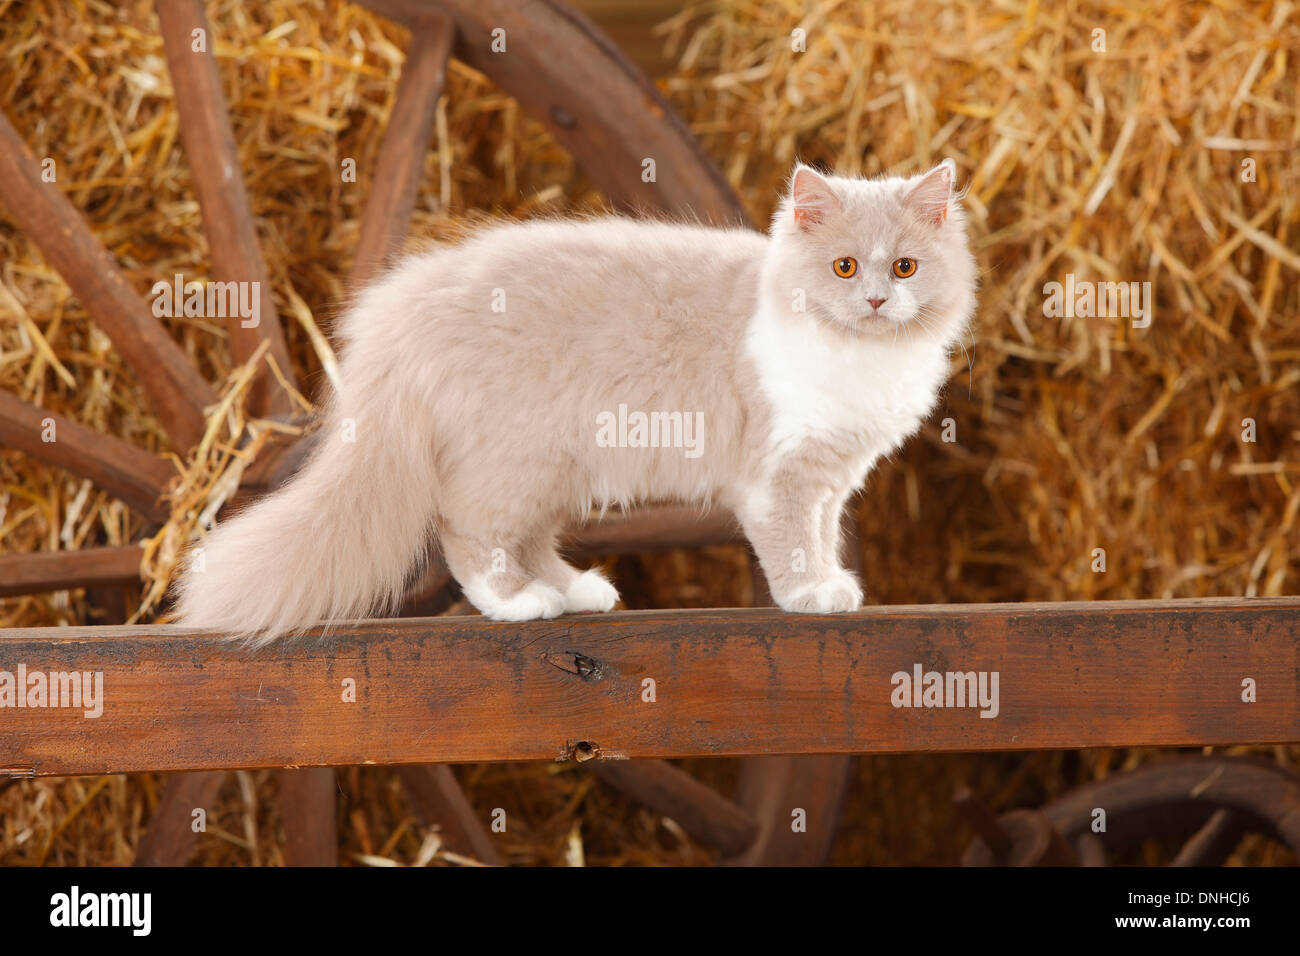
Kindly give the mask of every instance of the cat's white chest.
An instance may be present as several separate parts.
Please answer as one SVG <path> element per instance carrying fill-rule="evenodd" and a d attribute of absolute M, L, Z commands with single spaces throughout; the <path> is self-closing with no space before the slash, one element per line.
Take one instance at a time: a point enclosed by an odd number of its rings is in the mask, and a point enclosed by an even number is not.
<path fill-rule="evenodd" d="M 849 343 L 817 327 L 811 320 L 801 326 L 761 310 L 752 320 L 746 339 L 746 351 L 756 367 L 760 388 L 771 410 L 770 451 L 780 455 L 791 451 L 808 438 L 824 439 L 861 449 L 870 459 L 889 452 L 911 434 L 930 411 L 947 370 L 946 349 L 938 345 L 877 340 Z"/>

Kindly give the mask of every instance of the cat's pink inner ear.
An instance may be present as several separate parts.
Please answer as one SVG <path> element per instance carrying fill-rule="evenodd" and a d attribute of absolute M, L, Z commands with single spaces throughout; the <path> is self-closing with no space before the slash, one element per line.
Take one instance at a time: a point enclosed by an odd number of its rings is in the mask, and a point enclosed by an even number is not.
<path fill-rule="evenodd" d="M 955 164 L 950 160 L 946 160 L 922 178 L 911 188 L 905 200 L 905 205 L 916 213 L 923 221 L 936 225 L 941 224 L 946 221 L 955 181 Z"/>
<path fill-rule="evenodd" d="M 793 213 L 798 228 L 804 229 L 824 221 L 827 214 L 839 205 L 838 201 L 829 183 L 811 168 L 800 166 L 795 172 L 792 185 Z"/>

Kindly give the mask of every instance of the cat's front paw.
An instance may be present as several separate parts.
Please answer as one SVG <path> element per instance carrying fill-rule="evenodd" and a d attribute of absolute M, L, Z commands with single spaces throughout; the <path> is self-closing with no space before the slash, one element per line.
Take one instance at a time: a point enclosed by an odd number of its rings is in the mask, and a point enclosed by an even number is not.
<path fill-rule="evenodd" d="M 786 611 L 798 613 L 841 613 L 856 610 L 863 605 L 863 591 L 855 578 L 849 572 L 842 572 L 815 584 L 799 589 L 778 603 Z"/>
<path fill-rule="evenodd" d="M 617 590 L 600 572 L 593 569 L 578 575 L 572 582 L 564 594 L 565 611 L 570 613 L 591 611 L 604 612 L 611 610 L 619 598 Z"/>

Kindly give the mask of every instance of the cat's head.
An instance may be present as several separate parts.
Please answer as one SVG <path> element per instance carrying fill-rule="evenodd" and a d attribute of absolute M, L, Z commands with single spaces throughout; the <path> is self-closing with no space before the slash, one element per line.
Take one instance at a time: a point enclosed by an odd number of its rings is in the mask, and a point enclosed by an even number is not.
<path fill-rule="evenodd" d="M 773 218 L 769 253 L 764 268 L 764 295 L 773 305 L 790 312 L 804 312 L 819 321 L 856 337 L 887 335 L 896 340 L 904 327 L 908 338 L 923 336 L 951 340 L 961 334 L 973 311 L 976 274 L 966 235 L 965 220 L 955 188 L 955 165 L 947 159 L 932 170 L 910 178 L 890 177 L 869 180 L 825 175 L 801 164 L 795 167 L 789 191 Z"/>

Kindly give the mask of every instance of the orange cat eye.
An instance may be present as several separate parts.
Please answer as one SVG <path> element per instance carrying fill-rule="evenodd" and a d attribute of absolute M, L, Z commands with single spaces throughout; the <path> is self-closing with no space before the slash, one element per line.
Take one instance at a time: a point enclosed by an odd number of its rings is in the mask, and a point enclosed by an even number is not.
<path fill-rule="evenodd" d="M 835 274 L 842 278 L 849 278 L 856 274 L 858 267 L 857 261 L 851 257 L 841 257 L 834 262 L 833 267 Z"/>
<path fill-rule="evenodd" d="M 915 261 L 908 258 L 899 258 L 894 261 L 892 268 L 894 275 L 900 278 L 907 278 L 914 274 L 917 266 Z"/>

